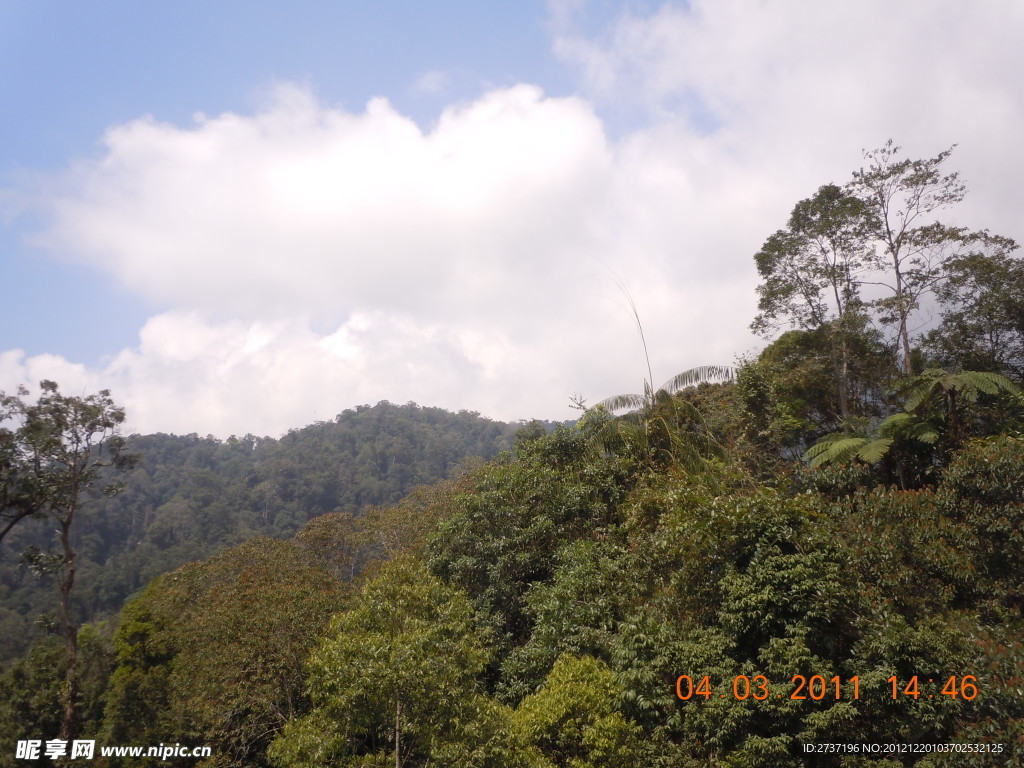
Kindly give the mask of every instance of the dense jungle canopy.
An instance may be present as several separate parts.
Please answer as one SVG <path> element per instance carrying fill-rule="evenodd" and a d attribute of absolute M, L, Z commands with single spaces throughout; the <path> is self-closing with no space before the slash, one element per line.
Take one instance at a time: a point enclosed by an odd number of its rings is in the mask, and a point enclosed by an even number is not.
<path fill-rule="evenodd" d="M 642 394 L 611 397 L 570 424 L 505 424 L 413 405 L 363 407 L 277 439 L 117 435 L 117 423 L 81 421 L 85 400 L 4 396 L 1 450 L 5 534 L 0 571 L 5 672 L 0 680 L 0 765 L 14 765 L 16 742 L 68 734 L 106 745 L 209 744 L 210 758 L 96 758 L 95 765 L 512 767 L 1013 766 L 1024 760 L 1024 273 L 1012 239 L 945 224 L 941 216 L 966 194 L 957 176 L 945 168 L 952 149 L 926 160 L 907 160 L 892 143 L 870 153 L 846 185 L 829 184 L 795 205 L 791 218 L 756 254 L 760 305 L 752 324 L 770 343 L 737 365 L 694 368 L 656 390 L 648 372 Z M 77 455 L 96 472 L 62 552 L 52 524 L 67 519 L 72 503 L 60 489 Z M 70 454 L 59 430 L 76 424 L 116 442 Z M 815 744 L 846 744 L 858 748 L 811 753 Z M 58 592 L 65 594 L 69 617 L 56 618 Z"/>

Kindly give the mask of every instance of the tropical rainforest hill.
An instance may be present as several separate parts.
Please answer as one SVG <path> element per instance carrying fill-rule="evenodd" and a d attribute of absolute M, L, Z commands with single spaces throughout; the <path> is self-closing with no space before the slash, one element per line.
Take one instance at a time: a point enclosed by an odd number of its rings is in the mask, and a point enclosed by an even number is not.
<path fill-rule="evenodd" d="M 2 520 L 29 564 L 59 586 L 61 615 L 0 678 L 0 766 L 32 764 L 11 757 L 31 739 L 95 739 L 97 766 L 569 768 L 924 768 L 1024 766 L 1024 268 L 1011 239 L 943 224 L 940 214 L 965 194 L 956 174 L 943 171 L 950 150 L 926 161 L 905 159 L 891 143 L 870 153 L 847 184 L 821 186 L 753 256 L 761 280 L 756 328 L 767 347 L 734 367 L 707 365 L 589 407 L 572 426 L 521 425 L 507 451 L 513 427 L 411 407 L 366 409 L 275 441 L 153 437 L 119 442 L 120 411 L 106 394 L 70 399 L 47 381 L 37 404 L 12 395 L 0 399 L 0 414 L 17 427 L 0 429 Z M 78 494 L 124 473 L 135 487 L 100 504 Z M 147 757 L 100 751 L 130 745 L 177 745 L 188 751 Z M 473 437 L 473 450 L 415 436 L 458 434 L 457 422 Z M 109 621 L 84 622 L 129 595 L 135 594 Z M 54 540 L 33 537 L 33 515 L 56 531 Z M 464 455 L 493 456 L 451 472 Z M 27 610 L 4 615 L 17 631 Z M 78 569 L 96 577 L 72 589 Z M 129 447 L 149 462 L 132 468 Z"/>
<path fill-rule="evenodd" d="M 249 435 L 222 440 L 194 435 L 133 435 L 125 440 L 124 452 L 139 458 L 136 467 L 127 473 L 107 473 L 124 485 L 117 496 L 90 501 L 76 526 L 73 543 L 77 556 L 77 580 L 72 598 L 76 615 L 85 623 L 115 616 L 127 598 L 159 575 L 184 564 L 203 559 L 257 535 L 289 539 L 311 518 L 341 510 L 358 516 L 368 506 L 394 504 L 418 486 L 444 479 L 470 459 L 490 459 L 510 447 L 519 425 L 499 423 L 470 412 L 451 413 L 441 409 L 383 402 L 342 412 L 335 420 L 293 430 L 279 439 Z M 14 528 L 0 550 L 0 667 L 23 652 L 42 624 L 55 622 L 58 596 L 50 577 L 40 577 L 22 561 L 22 551 L 32 547 L 44 552 L 52 547 L 52 526 L 39 524 Z"/>

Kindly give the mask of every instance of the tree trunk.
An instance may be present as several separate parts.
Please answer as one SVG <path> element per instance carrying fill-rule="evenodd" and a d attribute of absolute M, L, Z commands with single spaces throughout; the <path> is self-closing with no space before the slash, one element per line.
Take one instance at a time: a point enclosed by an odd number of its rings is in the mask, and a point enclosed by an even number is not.
<path fill-rule="evenodd" d="M 396 694 L 395 732 L 395 768 L 400 768 L 400 699 Z"/>
<path fill-rule="evenodd" d="M 895 249 L 898 247 L 893 244 L 889 247 L 893 248 L 894 270 L 896 281 L 896 303 L 899 316 L 898 337 L 898 346 L 902 346 L 903 360 L 903 375 L 909 377 L 913 375 L 913 368 L 907 323 L 910 312 L 910 308 L 906 302 L 903 276 L 900 267 L 900 260 Z"/>
<path fill-rule="evenodd" d="M 849 301 L 844 302 L 837 282 L 833 280 L 832 285 L 837 314 L 832 333 L 832 346 L 833 362 L 837 379 L 841 420 L 845 423 L 849 418 L 849 355 L 847 343 L 847 313 L 849 309 Z M 836 350 L 837 346 L 835 338 L 838 333 L 838 361 Z"/>
<path fill-rule="evenodd" d="M 849 404 L 848 371 L 848 352 L 846 346 L 845 339 L 841 339 L 838 346 L 833 338 L 832 349 L 832 355 L 834 372 L 836 379 L 841 420 L 845 423 L 850 417 Z"/>
<path fill-rule="evenodd" d="M 73 511 L 61 523 L 60 537 L 65 559 L 64 566 L 64 575 L 60 585 L 60 614 L 67 652 L 67 667 L 62 694 L 63 715 L 61 731 L 61 739 L 70 742 L 74 735 L 75 706 L 77 697 L 78 680 L 77 659 L 78 652 L 77 639 L 77 628 L 71 618 L 70 609 L 70 594 L 75 578 L 75 554 L 70 541 L 70 533 Z"/>
<path fill-rule="evenodd" d="M 841 410 L 844 420 L 849 418 L 850 378 L 849 367 L 849 351 L 844 334 L 841 344 L 840 402 Z"/>
<path fill-rule="evenodd" d="M 904 362 L 903 369 L 904 375 L 907 377 L 913 376 L 912 354 L 909 342 L 909 336 L 907 328 L 907 318 L 906 313 L 901 311 L 900 328 L 899 332 L 902 340 Z"/>
<path fill-rule="evenodd" d="M 946 406 L 949 424 L 949 431 L 952 449 L 958 448 L 962 445 L 963 439 L 961 432 L 961 426 L 956 398 L 956 392 L 955 388 L 951 387 L 945 391 Z"/>

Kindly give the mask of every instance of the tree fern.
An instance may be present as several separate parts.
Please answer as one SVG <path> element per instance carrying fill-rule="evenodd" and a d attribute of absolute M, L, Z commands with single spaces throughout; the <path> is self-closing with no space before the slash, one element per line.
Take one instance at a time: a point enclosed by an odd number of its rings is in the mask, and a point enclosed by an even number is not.
<path fill-rule="evenodd" d="M 834 433 L 824 437 L 819 440 L 805 452 L 803 458 L 812 467 L 820 466 L 835 462 L 842 462 L 849 461 L 855 458 L 860 450 L 870 442 L 866 437 L 853 435 L 846 433 Z"/>
<path fill-rule="evenodd" d="M 932 396 L 941 393 L 947 395 L 953 393 L 967 402 L 976 402 L 980 394 L 998 394 L 1001 390 L 1015 395 L 1020 390 L 1012 381 L 997 373 L 977 371 L 962 371 L 954 373 L 935 368 L 926 370 L 911 380 L 911 388 L 904 407 L 907 412 L 914 411 Z"/>
<path fill-rule="evenodd" d="M 958 444 L 960 436 L 956 397 L 970 403 L 976 402 L 980 394 L 997 394 L 1002 391 L 1017 394 L 1020 390 L 1012 381 L 996 373 L 973 371 L 948 372 L 941 369 L 929 369 L 908 381 L 908 392 L 903 411 L 890 416 L 878 424 L 873 436 L 843 432 L 827 435 L 815 443 L 802 457 L 813 467 L 856 460 L 872 464 L 880 462 L 888 453 L 895 442 L 900 441 L 936 445 L 945 429 L 952 433 L 953 444 Z M 941 405 L 929 402 L 940 394 L 942 398 Z"/>

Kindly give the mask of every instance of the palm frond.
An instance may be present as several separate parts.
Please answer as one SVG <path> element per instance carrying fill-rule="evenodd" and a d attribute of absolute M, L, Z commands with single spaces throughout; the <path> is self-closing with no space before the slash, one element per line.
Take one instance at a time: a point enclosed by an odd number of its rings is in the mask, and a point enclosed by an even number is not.
<path fill-rule="evenodd" d="M 735 380 L 735 369 L 730 366 L 710 365 L 693 368 L 676 375 L 656 390 L 652 390 L 650 382 L 644 381 L 644 395 L 632 393 L 613 396 L 599 402 L 592 407 L 603 407 L 613 414 L 625 410 L 639 410 L 653 405 L 662 395 L 671 395 L 684 388 L 702 383 L 727 382 Z"/>
<path fill-rule="evenodd" d="M 706 383 L 726 382 L 735 380 L 735 369 L 731 366 L 713 365 L 697 367 L 681 372 L 665 383 L 658 389 L 670 393 L 674 393 L 686 387 Z"/>
<path fill-rule="evenodd" d="M 627 409 L 632 410 L 637 410 L 642 408 L 645 403 L 645 399 L 643 395 L 635 394 L 622 394 L 607 398 L 595 404 L 594 408 L 598 407 L 602 407 L 611 413 Z"/>

